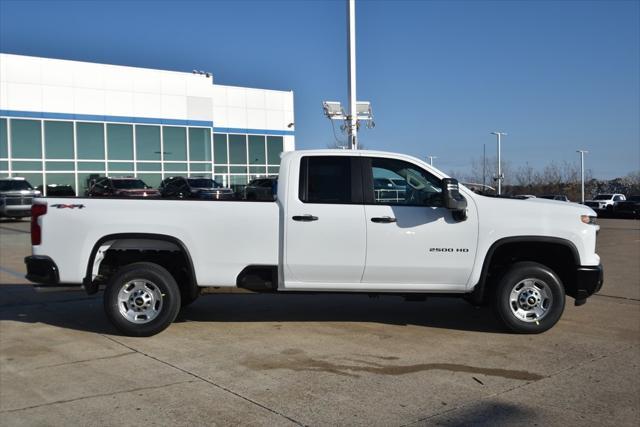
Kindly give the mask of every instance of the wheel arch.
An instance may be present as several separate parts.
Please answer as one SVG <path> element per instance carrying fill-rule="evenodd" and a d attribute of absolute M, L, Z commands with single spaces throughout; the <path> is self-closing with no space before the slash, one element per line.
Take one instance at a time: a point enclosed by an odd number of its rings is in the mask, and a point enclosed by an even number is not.
<path fill-rule="evenodd" d="M 575 272 L 580 263 L 579 253 L 575 245 L 570 241 L 563 238 L 543 236 L 513 236 L 500 239 L 494 242 L 488 250 L 485 256 L 482 267 L 480 278 L 471 294 L 471 299 L 474 304 L 482 304 L 486 298 L 487 290 L 490 286 L 489 277 L 491 270 L 495 265 L 494 262 L 507 250 L 516 250 L 512 253 L 517 258 L 519 254 L 526 253 L 544 248 L 549 249 L 554 248 L 571 257 L 572 261 L 571 268 L 564 269 L 556 272 L 562 280 L 568 295 L 574 296 L 573 288 L 575 287 Z M 547 252 L 536 256 L 526 256 L 518 261 L 534 261 L 539 262 L 551 268 L 554 266 L 540 261 L 550 256 Z"/>
<path fill-rule="evenodd" d="M 186 266 L 191 278 L 189 286 L 193 291 L 198 290 L 197 278 L 192 258 L 185 244 L 179 239 L 173 236 L 153 233 L 117 233 L 103 236 L 93 245 L 87 264 L 85 276 L 83 280 L 83 285 L 88 294 L 97 293 L 99 285 L 93 280 L 93 271 L 96 258 L 101 247 L 109 242 L 114 241 L 110 246 L 111 248 L 118 243 L 122 243 L 128 241 L 150 241 L 159 243 L 155 249 L 160 250 L 167 248 L 166 244 L 173 245 L 184 255 Z M 128 249 L 135 249 L 134 246 Z"/>

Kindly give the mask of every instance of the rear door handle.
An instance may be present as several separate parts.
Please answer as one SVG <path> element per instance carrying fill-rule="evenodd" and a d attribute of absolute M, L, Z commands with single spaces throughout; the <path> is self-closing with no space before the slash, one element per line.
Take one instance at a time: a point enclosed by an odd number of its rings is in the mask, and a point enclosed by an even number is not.
<path fill-rule="evenodd" d="M 300 215 L 298 216 L 294 216 L 291 218 L 295 221 L 307 222 L 316 221 L 318 220 L 318 217 L 310 215 Z"/>
<path fill-rule="evenodd" d="M 371 218 L 371 221 L 375 223 L 394 223 L 397 221 L 396 218 L 395 218 L 387 216 L 383 217 L 375 217 Z"/>

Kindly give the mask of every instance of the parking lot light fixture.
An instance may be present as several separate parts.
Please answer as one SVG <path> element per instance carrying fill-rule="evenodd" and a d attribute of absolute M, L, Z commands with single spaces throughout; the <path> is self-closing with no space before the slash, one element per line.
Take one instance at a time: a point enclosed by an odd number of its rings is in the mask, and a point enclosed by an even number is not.
<path fill-rule="evenodd" d="M 581 202 L 583 205 L 585 201 L 584 188 L 585 188 L 584 183 L 585 179 L 584 172 L 584 155 L 588 153 L 588 151 L 586 150 L 576 150 L 577 153 L 580 153 L 581 163 Z"/>

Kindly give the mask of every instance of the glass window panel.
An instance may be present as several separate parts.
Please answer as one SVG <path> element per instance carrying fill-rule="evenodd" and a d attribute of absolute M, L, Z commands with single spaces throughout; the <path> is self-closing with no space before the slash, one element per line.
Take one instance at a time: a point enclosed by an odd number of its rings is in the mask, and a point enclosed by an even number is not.
<path fill-rule="evenodd" d="M 136 156 L 137 160 L 161 160 L 160 151 L 160 127 L 158 126 L 136 125 Z"/>
<path fill-rule="evenodd" d="M 226 174 L 228 173 L 228 167 L 226 166 L 216 166 L 215 165 L 214 170 L 215 173 Z"/>
<path fill-rule="evenodd" d="M 266 167 L 264 166 L 253 166 L 249 167 L 249 173 L 265 174 L 266 172 Z"/>
<path fill-rule="evenodd" d="M 171 171 L 186 172 L 187 170 L 187 164 L 185 163 L 165 163 L 164 165 L 165 171 Z"/>
<path fill-rule="evenodd" d="M 230 169 L 230 173 L 247 173 L 247 167 L 245 166 L 231 166 Z"/>
<path fill-rule="evenodd" d="M 189 128 L 189 150 L 190 160 L 201 161 L 211 161 L 211 131 L 207 128 Z"/>
<path fill-rule="evenodd" d="M 0 119 L 0 158 L 8 158 L 8 138 L 7 119 L 2 118 L 4 119 Z"/>
<path fill-rule="evenodd" d="M 107 132 L 108 154 L 109 160 L 133 160 L 133 129 L 132 125 L 114 124 L 107 124 Z"/>
<path fill-rule="evenodd" d="M 76 125 L 78 159 L 104 159 L 104 128 L 102 123 L 88 123 L 78 122 Z"/>
<path fill-rule="evenodd" d="M 247 162 L 246 135 L 229 135 L 229 162 L 232 164 L 246 164 Z"/>
<path fill-rule="evenodd" d="M 104 176 L 104 173 L 78 173 L 78 196 L 86 196 L 86 193 L 90 186 L 92 181 L 100 177 Z"/>
<path fill-rule="evenodd" d="M 42 170 L 42 163 L 39 161 L 12 161 L 12 168 L 13 170 L 22 171 L 30 170 L 31 171 L 38 171 Z"/>
<path fill-rule="evenodd" d="M 279 172 L 279 166 L 273 167 L 274 166 L 270 166 L 269 168 L 268 166 L 268 174 L 273 174 L 277 175 Z"/>
<path fill-rule="evenodd" d="M 78 170 L 83 171 L 102 171 L 100 172 L 104 174 L 105 166 L 104 162 L 78 162 Z"/>
<path fill-rule="evenodd" d="M 15 174 L 12 176 L 17 177 L 21 177 L 25 179 L 33 188 L 36 188 L 43 185 L 43 174 L 41 173 L 21 173 L 19 174 Z"/>
<path fill-rule="evenodd" d="M 266 164 L 265 141 L 265 137 L 263 136 L 250 135 L 248 138 L 249 150 L 249 164 Z"/>
<path fill-rule="evenodd" d="M 49 171 L 73 171 L 74 169 L 74 163 L 72 162 L 46 162 L 46 170 Z"/>
<path fill-rule="evenodd" d="M 73 191 L 75 194 L 75 178 L 73 173 L 47 173 L 46 176 L 47 186 L 47 190 L 46 192 L 48 197 L 65 196 L 70 197 L 69 191 Z"/>
<path fill-rule="evenodd" d="M 132 162 L 110 162 L 109 161 L 108 166 L 109 171 L 128 171 L 132 172 L 134 170 L 134 166 Z"/>
<path fill-rule="evenodd" d="M 140 171 L 160 171 L 161 169 L 161 164 L 159 163 L 137 163 L 137 170 Z"/>
<path fill-rule="evenodd" d="M 229 178 L 229 188 L 233 189 L 235 193 L 242 193 L 243 190 L 246 186 L 248 182 L 248 177 L 245 175 L 230 175 Z"/>
<path fill-rule="evenodd" d="M 272 165 L 280 165 L 280 155 L 283 151 L 283 137 L 279 136 L 268 136 L 267 141 L 268 163 Z"/>
<path fill-rule="evenodd" d="M 160 174 L 142 173 L 141 175 L 140 173 L 136 176 L 140 179 L 148 186 L 155 188 L 159 187 L 160 184 L 162 179 Z"/>
<path fill-rule="evenodd" d="M 46 158 L 51 159 L 74 159 L 73 136 L 73 122 L 55 121 L 44 121 L 45 139 L 45 150 Z"/>
<path fill-rule="evenodd" d="M 164 157 L 165 160 L 187 160 L 186 141 L 186 128 L 182 127 L 163 126 L 163 133 Z"/>
<path fill-rule="evenodd" d="M 223 186 L 224 187 L 228 187 L 229 183 L 229 179 L 228 175 L 224 174 L 226 175 L 214 175 L 213 179 L 219 184 Z"/>
<path fill-rule="evenodd" d="M 8 161 L 0 161 L 0 170 L 4 171 L 8 171 Z"/>
<path fill-rule="evenodd" d="M 216 164 L 226 164 L 228 159 L 227 146 L 227 134 L 214 134 L 214 160 Z"/>
<path fill-rule="evenodd" d="M 201 164 L 195 163 L 191 163 L 190 165 L 190 169 L 192 172 L 195 171 L 210 171 L 213 169 L 212 168 L 211 164 L 207 163 L 199 163 Z"/>
<path fill-rule="evenodd" d="M 41 133 L 41 121 L 37 120 L 33 120 L 11 119 L 11 149 L 13 158 L 42 158 Z"/>

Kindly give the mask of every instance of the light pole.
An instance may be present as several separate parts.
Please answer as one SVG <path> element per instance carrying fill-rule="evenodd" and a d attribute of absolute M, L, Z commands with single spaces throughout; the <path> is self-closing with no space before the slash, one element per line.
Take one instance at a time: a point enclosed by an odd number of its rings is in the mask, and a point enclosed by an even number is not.
<path fill-rule="evenodd" d="M 348 83 L 349 107 L 349 113 L 347 117 L 348 137 L 350 148 L 354 150 L 357 149 L 357 112 L 356 89 L 356 43 L 355 20 L 355 0 L 347 0 L 347 16 L 348 38 L 348 72 L 349 76 Z"/>
<path fill-rule="evenodd" d="M 584 155 L 589 152 L 586 150 L 576 150 L 577 153 L 580 153 L 581 163 L 581 202 L 583 205 L 585 200 L 584 193 Z"/>
<path fill-rule="evenodd" d="M 429 155 L 428 157 L 427 155 L 427 158 L 429 161 L 430 166 L 433 166 L 433 159 L 439 158 L 437 156 L 433 156 Z"/>
<path fill-rule="evenodd" d="M 499 131 L 491 132 L 491 134 L 497 135 L 497 175 L 498 187 L 497 194 L 501 196 L 501 190 L 503 177 L 502 173 L 501 164 L 501 136 L 505 136 L 508 135 L 504 132 Z"/>

